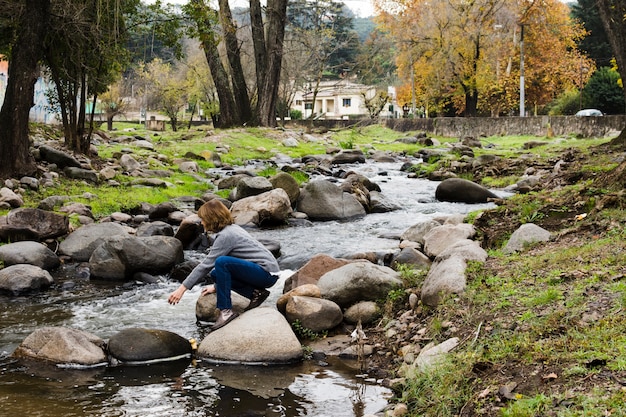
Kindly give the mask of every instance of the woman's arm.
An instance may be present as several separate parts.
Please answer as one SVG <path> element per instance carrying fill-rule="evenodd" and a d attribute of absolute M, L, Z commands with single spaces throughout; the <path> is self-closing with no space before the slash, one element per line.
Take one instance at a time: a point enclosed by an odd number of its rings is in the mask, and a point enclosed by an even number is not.
<path fill-rule="evenodd" d="M 171 293 L 168 299 L 168 303 L 174 305 L 178 303 L 184 294 L 187 290 L 185 286 L 181 284 L 175 291 Z"/>

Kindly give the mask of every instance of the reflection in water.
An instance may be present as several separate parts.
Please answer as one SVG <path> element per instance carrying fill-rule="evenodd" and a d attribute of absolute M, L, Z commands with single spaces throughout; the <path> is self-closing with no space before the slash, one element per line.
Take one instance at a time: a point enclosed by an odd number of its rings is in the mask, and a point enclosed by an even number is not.
<path fill-rule="evenodd" d="M 0 296 L 0 417 L 18 415 L 56 417 L 89 416 L 220 416 L 227 417 L 256 416 L 279 417 L 307 416 L 358 417 L 379 411 L 385 407 L 391 392 L 379 383 L 356 376 L 358 370 L 339 360 L 329 359 L 326 367 L 310 362 L 277 367 L 217 365 L 189 360 L 145 366 L 83 370 L 61 369 L 36 363 L 18 363 L 9 356 L 30 333 L 43 326 L 66 326 L 86 331 L 105 339 L 128 327 L 138 327 L 170 330 L 186 338 L 202 340 L 204 330 L 195 324 L 195 304 L 201 288 L 192 289 L 175 307 L 167 304 L 167 297 L 179 284 L 166 281 L 146 285 L 99 282 L 78 277 L 72 269 L 64 267 L 55 272 L 55 287 L 38 295 L 16 298 Z M 398 171 L 399 164 L 367 164 L 356 168 L 382 187 L 382 193 L 403 209 L 391 213 L 371 214 L 353 222 L 317 222 L 313 226 L 254 231 L 261 237 L 278 241 L 281 245 L 281 278 L 266 303 L 273 304 L 282 292 L 285 278 L 316 254 L 325 253 L 338 257 L 357 252 L 397 250 L 398 242 L 388 234 L 399 234 L 412 225 L 438 215 L 469 212 L 489 206 L 436 202 L 433 197 L 437 183 L 409 178 Z"/>

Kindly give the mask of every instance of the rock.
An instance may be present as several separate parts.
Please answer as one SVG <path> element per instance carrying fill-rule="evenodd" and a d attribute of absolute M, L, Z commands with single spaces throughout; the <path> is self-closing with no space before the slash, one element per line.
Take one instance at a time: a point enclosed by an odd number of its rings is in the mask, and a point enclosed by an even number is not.
<path fill-rule="evenodd" d="M 129 236 L 114 236 L 106 239 L 94 250 L 89 260 L 92 276 L 96 278 L 108 280 L 128 280 L 135 272 L 144 272 L 152 274 L 167 273 L 177 264 L 185 260 L 181 242 L 177 238 L 166 236 L 134 237 Z"/>
<path fill-rule="evenodd" d="M 8 293 L 11 295 L 19 295 L 25 293 L 36 291 L 50 287 L 55 282 L 49 272 L 37 266 L 24 264 L 16 264 L 0 269 L 0 292 Z"/>
<path fill-rule="evenodd" d="M 321 298 L 321 293 L 319 287 L 313 284 L 304 284 L 293 289 L 284 294 L 277 300 L 276 305 L 279 311 L 284 314 L 285 312 L 286 306 L 290 298 L 296 296 L 304 296 L 308 297 Z"/>
<path fill-rule="evenodd" d="M 506 253 L 511 253 L 522 250 L 533 243 L 550 241 L 551 233 L 537 225 L 531 223 L 527 223 L 522 225 L 516 230 L 512 234 L 509 240 L 503 250 Z"/>
<path fill-rule="evenodd" d="M 200 171 L 200 169 L 196 161 L 183 161 L 178 164 L 179 168 L 180 171 L 184 173 L 196 173 Z"/>
<path fill-rule="evenodd" d="M 29 358 L 53 362 L 59 364 L 75 364 L 87 366 L 102 366 L 107 364 L 107 357 L 104 350 L 105 344 L 104 340 L 94 335 L 87 332 L 75 329 L 60 327 L 44 327 L 34 331 L 20 344 L 13 354 L 13 357 L 20 358 Z"/>
<path fill-rule="evenodd" d="M 155 329 L 133 328 L 127 328 L 111 336 L 108 342 L 108 351 L 112 357 L 124 363 L 176 360 L 186 357 L 190 357 L 192 353 L 192 346 L 188 340 L 172 332 Z"/>
<path fill-rule="evenodd" d="M 244 313 L 227 325 L 208 334 L 201 343 L 197 352 L 198 356 L 211 360 L 244 363 L 267 363 L 274 364 L 295 362 L 303 359 L 302 347 L 291 327 L 283 315 L 273 308 L 261 307 Z"/>
<path fill-rule="evenodd" d="M 426 255 L 419 251 L 413 248 L 409 247 L 405 247 L 396 255 L 392 259 L 390 265 L 393 269 L 397 270 L 400 265 L 406 265 L 414 268 L 415 269 L 426 269 L 430 268 L 432 262 Z"/>
<path fill-rule="evenodd" d="M 120 164 L 123 170 L 127 172 L 132 172 L 137 170 L 141 168 L 141 166 L 139 162 L 135 160 L 132 156 L 127 154 L 123 154 L 120 158 Z"/>
<path fill-rule="evenodd" d="M 300 286 L 310 284 L 316 284 L 321 276 L 330 271 L 355 261 L 343 259 L 337 259 L 325 254 L 318 254 L 312 258 L 292 275 L 286 279 L 283 292 L 287 293 L 289 291 L 295 289 Z"/>
<path fill-rule="evenodd" d="M 349 149 L 347 150 L 343 150 L 336 154 L 334 156 L 331 160 L 332 164 L 342 164 L 365 163 L 365 156 L 361 150 L 353 149 Z"/>
<path fill-rule="evenodd" d="M 364 208 L 355 196 L 351 194 L 343 192 L 339 187 L 326 180 L 319 180 L 308 182 L 302 190 L 296 206 L 298 211 L 306 213 L 311 220 L 319 220 L 323 221 L 332 220 L 348 220 L 364 216 L 366 212 Z"/>
<path fill-rule="evenodd" d="M 57 166 L 62 169 L 69 167 L 81 168 L 80 162 L 72 156 L 64 152 L 45 145 L 43 145 L 38 148 L 40 158 L 48 162 Z"/>
<path fill-rule="evenodd" d="M 6 203 L 12 208 L 16 208 L 21 207 L 24 203 L 23 199 L 17 194 L 10 189 L 6 187 L 2 187 L 0 190 L 0 203 Z"/>
<path fill-rule="evenodd" d="M 270 182 L 275 189 L 278 188 L 285 190 L 289 198 L 290 203 L 293 204 L 298 200 L 300 193 L 300 188 L 297 182 L 293 176 L 285 172 L 280 172 L 275 175 L 269 179 Z"/>
<path fill-rule="evenodd" d="M 95 249 L 103 243 L 107 238 L 115 236 L 130 236 L 127 232 L 126 228 L 116 223 L 95 223 L 87 225 L 81 227 L 67 236 L 59 245 L 59 253 L 71 257 L 73 261 L 80 262 L 88 261 Z"/>
<path fill-rule="evenodd" d="M 442 181 L 438 186 L 435 193 L 435 197 L 438 201 L 459 202 L 471 204 L 488 202 L 488 198 L 498 198 L 498 196 L 482 186 L 471 181 L 459 178 L 450 178 Z"/>
<path fill-rule="evenodd" d="M 273 186 L 269 179 L 259 176 L 254 177 L 245 177 L 240 180 L 237 184 L 235 196 L 235 199 L 238 200 L 248 197 L 254 196 L 265 193 L 272 190 Z"/>
<path fill-rule="evenodd" d="M 350 324 L 356 324 L 359 322 L 364 325 L 369 324 L 375 321 L 382 313 L 376 302 L 372 301 L 364 301 L 355 304 L 349 307 L 344 313 L 344 321 Z"/>
<path fill-rule="evenodd" d="M 403 240 L 407 240 L 419 243 L 423 245 L 425 235 L 433 229 L 437 227 L 441 226 L 441 223 L 433 219 L 429 219 L 429 220 L 415 224 L 410 227 L 402 233 L 401 238 Z"/>
<path fill-rule="evenodd" d="M 316 332 L 320 332 L 334 328 L 343 321 L 343 315 L 339 306 L 335 303 L 329 300 L 318 298 L 303 296 L 291 296 L 288 301 L 285 310 L 285 316 L 290 323 L 299 322 L 303 328 Z"/>
<path fill-rule="evenodd" d="M 246 214 L 254 213 L 257 225 L 268 223 L 271 224 L 284 224 L 292 211 L 291 203 L 287 194 L 283 189 L 278 188 L 258 195 L 245 198 L 235 201 L 232 205 L 231 212 L 237 224 L 242 224 L 242 220 Z"/>
<path fill-rule="evenodd" d="M 429 258 L 434 258 L 447 248 L 451 246 L 457 241 L 472 238 L 476 232 L 472 224 L 463 223 L 457 225 L 445 224 L 430 230 L 424 237 L 424 252 Z"/>
<path fill-rule="evenodd" d="M 179 209 L 171 202 L 164 202 L 152 207 L 149 211 L 148 215 L 151 220 L 167 219 L 170 213 L 177 211 Z"/>
<path fill-rule="evenodd" d="M 380 192 L 376 191 L 370 191 L 370 213 L 386 213 L 391 211 L 400 210 L 401 206 L 389 200 L 389 198 Z"/>
<path fill-rule="evenodd" d="M 98 172 L 88 169 L 79 168 L 75 167 L 65 167 L 63 173 L 69 178 L 74 179 L 78 179 L 88 181 L 92 183 L 96 183 L 99 181 Z"/>
<path fill-rule="evenodd" d="M 59 209 L 60 212 L 65 213 L 69 215 L 74 214 L 81 216 L 85 216 L 93 219 L 93 215 L 90 207 L 82 203 L 71 203 L 66 205 L 65 205 Z"/>
<path fill-rule="evenodd" d="M 318 282 L 322 297 L 333 301 L 343 308 L 348 307 L 357 302 L 364 301 L 375 301 L 386 297 L 388 292 L 394 289 L 401 288 L 403 284 L 399 274 L 390 268 L 369 263 L 370 262 L 354 262 L 328 272 L 321 277 Z"/>
<path fill-rule="evenodd" d="M 45 270 L 51 270 L 56 268 L 60 265 L 60 261 L 57 255 L 46 246 L 40 243 L 31 241 L 23 241 L 0 246 L 0 261 L 4 262 L 4 267 L 19 264 L 27 264 L 36 266 Z"/>
<path fill-rule="evenodd" d="M 0 217 L 0 241 L 9 242 L 14 242 L 26 240 L 42 241 L 48 239 L 52 239 L 63 236 L 69 233 L 69 217 L 52 212 L 34 208 L 18 208 L 10 211 L 6 216 Z"/>
<path fill-rule="evenodd" d="M 204 295 L 197 299 L 195 311 L 197 320 L 205 322 L 214 322 L 217 318 L 219 314 L 219 310 L 217 308 L 217 298 L 215 293 Z M 250 299 L 247 298 L 231 290 L 231 301 L 233 310 L 238 313 L 242 313 L 246 307 L 250 304 Z"/>
<path fill-rule="evenodd" d="M 174 231 L 173 227 L 169 224 L 165 222 L 161 221 L 155 221 L 153 222 L 145 222 L 141 224 L 137 227 L 135 235 L 138 237 L 159 236 L 174 236 Z"/>
<path fill-rule="evenodd" d="M 464 292 L 466 285 L 465 271 L 467 266 L 467 261 L 471 260 L 483 262 L 487 259 L 487 253 L 476 242 L 468 240 L 464 240 L 459 242 L 442 252 L 434 261 L 424 281 L 421 292 L 421 299 L 424 304 L 433 307 L 438 305 L 443 295 L 452 293 L 457 294 Z"/>

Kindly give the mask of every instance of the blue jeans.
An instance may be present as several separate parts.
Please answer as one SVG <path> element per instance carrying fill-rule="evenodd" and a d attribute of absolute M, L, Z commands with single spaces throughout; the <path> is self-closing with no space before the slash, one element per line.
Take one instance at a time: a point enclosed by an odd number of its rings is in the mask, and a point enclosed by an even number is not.
<path fill-rule="evenodd" d="M 217 299 L 217 308 L 221 310 L 233 308 L 230 294 L 232 290 L 245 297 L 251 299 L 255 289 L 261 289 L 268 288 L 275 284 L 278 277 L 271 274 L 255 263 L 237 258 L 228 256 L 221 256 L 216 259 L 214 268 L 210 274 L 215 283 Z"/>

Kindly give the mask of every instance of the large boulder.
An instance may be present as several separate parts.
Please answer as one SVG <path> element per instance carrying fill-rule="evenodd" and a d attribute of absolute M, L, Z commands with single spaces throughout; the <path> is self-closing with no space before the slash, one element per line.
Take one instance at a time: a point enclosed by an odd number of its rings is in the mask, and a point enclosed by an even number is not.
<path fill-rule="evenodd" d="M 343 192 L 341 188 L 326 180 L 310 181 L 301 191 L 297 204 L 298 211 L 305 213 L 310 219 L 326 221 L 331 220 L 349 220 L 364 216 L 366 212 L 363 206 L 355 196 L 349 193 Z"/>
<path fill-rule="evenodd" d="M 4 292 L 13 295 L 19 295 L 25 293 L 36 291 L 50 287 L 55 282 L 49 272 L 37 266 L 25 264 L 19 264 L 0 269 L 0 292 Z"/>
<path fill-rule="evenodd" d="M 244 224 L 248 221 L 241 221 L 242 218 L 248 219 L 252 217 L 256 225 L 260 225 L 265 223 L 276 224 L 285 223 L 292 211 L 291 203 L 285 190 L 278 188 L 261 194 L 240 199 L 234 202 L 231 208 L 231 212 L 237 224 Z"/>
<path fill-rule="evenodd" d="M 46 270 L 51 270 L 60 266 L 60 261 L 57 255 L 46 246 L 38 242 L 28 241 L 24 241 L 7 244 L 0 246 L 0 261 L 4 262 L 4 267 L 19 264 L 27 264 L 36 266 Z"/>
<path fill-rule="evenodd" d="M 9 242 L 13 242 L 27 240 L 42 241 L 48 239 L 52 239 L 69 234 L 69 217 L 49 211 L 32 208 L 19 208 L 11 211 L 5 216 L 0 217 L 0 241 Z"/>
<path fill-rule="evenodd" d="M 322 297 L 333 301 L 343 308 L 347 308 L 353 304 L 362 301 L 374 301 L 385 298 L 390 290 L 401 288 L 403 283 L 400 277 L 399 273 L 388 267 L 376 265 L 368 262 L 357 262 L 348 264 L 324 274 L 319 280 L 317 284 L 320 289 Z"/>
<path fill-rule="evenodd" d="M 320 298 L 303 296 L 291 296 L 286 305 L 285 314 L 287 319 L 290 323 L 299 322 L 301 326 L 314 332 L 320 332 L 332 329 L 338 325 L 343 321 L 343 315 L 340 307 L 334 302 Z"/>
<path fill-rule="evenodd" d="M 168 236 L 153 236 L 140 238 L 129 236 L 115 236 L 105 240 L 92 254 L 89 260 L 92 277 L 109 280 L 125 280 L 131 278 L 136 272 L 144 272 L 152 274 L 167 273 L 177 264 L 184 260 L 184 255 L 182 245 L 178 239 Z"/>
<path fill-rule="evenodd" d="M 102 244 L 103 241 L 110 237 L 117 236 L 130 236 L 125 227 L 117 223 L 109 222 L 104 223 L 98 223 L 88 224 L 81 227 L 67 236 L 59 245 L 59 253 L 70 257 L 73 261 L 80 262 L 88 261 L 95 249 Z"/>
<path fill-rule="evenodd" d="M 484 187 L 471 181 L 459 178 L 449 178 L 442 181 L 436 189 L 435 197 L 438 201 L 457 202 L 472 204 L 488 202 L 490 198 L 498 199 L 498 196 Z"/>
<path fill-rule="evenodd" d="M 44 327 L 34 331 L 20 344 L 12 355 L 17 358 L 26 358 L 47 361 L 58 364 L 75 364 L 87 366 L 102 366 L 107 364 L 107 356 L 105 350 L 105 341 L 98 337 L 87 332 L 71 328 L 57 327 Z"/>
<path fill-rule="evenodd" d="M 190 341 L 172 332 L 157 329 L 129 328 L 121 331 L 110 337 L 108 344 L 108 350 L 110 355 L 121 362 L 131 364 L 135 362 L 148 362 L 172 360 L 176 360 L 191 356 L 192 352 L 192 346 Z"/>
<path fill-rule="evenodd" d="M 303 355 L 301 344 L 284 316 L 275 309 L 266 307 L 260 307 L 244 313 L 225 326 L 208 334 L 199 346 L 197 353 L 200 357 L 219 362 L 232 362 L 254 364 L 275 364 L 296 362 L 302 359 Z"/>
<path fill-rule="evenodd" d="M 303 266 L 285 280 L 283 292 L 285 293 L 300 286 L 310 284 L 316 284 L 320 277 L 326 273 L 342 266 L 355 261 L 344 259 L 337 259 L 325 254 L 318 254 L 312 258 Z"/>

